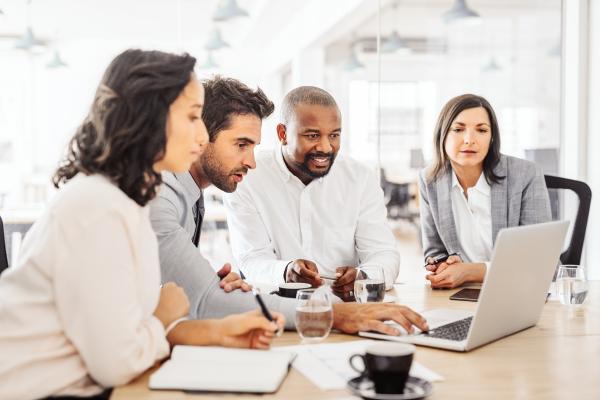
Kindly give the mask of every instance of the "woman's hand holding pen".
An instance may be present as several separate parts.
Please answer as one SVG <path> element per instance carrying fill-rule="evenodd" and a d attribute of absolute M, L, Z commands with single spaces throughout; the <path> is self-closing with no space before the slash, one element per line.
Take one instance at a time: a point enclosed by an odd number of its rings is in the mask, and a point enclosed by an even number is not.
<path fill-rule="evenodd" d="M 278 330 L 284 330 L 285 319 L 282 314 L 275 312 L 270 312 L 274 320 L 272 323 L 262 314 L 261 310 L 254 310 L 247 313 L 232 315 L 219 320 L 215 320 L 215 327 L 214 331 L 216 343 L 225 347 L 232 347 L 262 349 L 268 349 L 272 340 L 275 336 Z"/>
<path fill-rule="evenodd" d="M 427 260 L 428 265 L 426 267 L 427 270 L 434 273 L 439 273 L 446 269 L 450 265 L 463 262 L 458 254 L 452 254 L 446 259 L 440 262 L 436 263 L 430 263 L 434 260 L 431 256 Z"/>

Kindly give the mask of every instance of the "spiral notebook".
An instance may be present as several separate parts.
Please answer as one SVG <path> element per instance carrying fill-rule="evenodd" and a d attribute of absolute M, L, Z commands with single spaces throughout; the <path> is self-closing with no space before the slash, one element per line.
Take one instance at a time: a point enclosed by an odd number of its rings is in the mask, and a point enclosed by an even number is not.
<path fill-rule="evenodd" d="M 169 359 L 155 372 L 149 378 L 149 389 L 213 392 L 266 393 L 273 393 L 277 391 L 288 372 L 291 364 L 295 357 L 295 353 L 290 352 L 224 348 L 219 347 L 181 346 L 175 346 Z"/>

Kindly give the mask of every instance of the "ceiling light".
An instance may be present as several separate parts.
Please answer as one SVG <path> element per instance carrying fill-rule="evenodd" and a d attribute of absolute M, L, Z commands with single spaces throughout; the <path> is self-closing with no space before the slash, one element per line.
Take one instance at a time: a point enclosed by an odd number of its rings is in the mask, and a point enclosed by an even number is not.
<path fill-rule="evenodd" d="M 352 49 L 348 57 L 344 63 L 343 64 L 342 68 L 347 71 L 351 71 L 365 68 L 365 65 L 359 61 L 355 50 L 353 49 Z"/>
<path fill-rule="evenodd" d="M 497 63 L 493 57 L 491 58 L 490 58 L 489 62 L 481 68 L 481 71 L 485 73 L 496 72 L 501 70 L 500 66 Z"/>
<path fill-rule="evenodd" d="M 14 47 L 18 49 L 27 50 L 31 50 L 33 51 L 41 49 L 45 46 L 44 42 L 37 39 L 34 35 L 31 27 L 28 25 L 24 34 L 15 43 Z"/>
<path fill-rule="evenodd" d="M 213 69 L 217 69 L 220 67 L 215 61 L 212 55 L 212 52 L 208 52 L 204 64 L 200 65 L 198 69 L 206 70 Z"/>
<path fill-rule="evenodd" d="M 224 41 L 218 28 L 215 28 L 210 34 L 208 39 L 205 45 L 205 49 L 210 50 L 217 50 L 225 47 L 229 47 L 228 43 Z"/>
<path fill-rule="evenodd" d="M 477 23 L 481 22 L 481 18 L 479 14 L 473 10 L 469 8 L 466 4 L 466 0 L 455 0 L 455 1 L 451 9 L 447 11 L 442 15 L 442 19 L 447 23 L 459 22 L 464 22 Z"/>
<path fill-rule="evenodd" d="M 62 59 L 57 49 L 56 51 L 55 49 L 52 60 L 46 64 L 46 67 L 50 69 L 54 69 L 68 66 Z"/>
<path fill-rule="evenodd" d="M 412 52 L 410 48 L 407 45 L 405 41 L 401 38 L 395 29 L 390 36 L 384 40 L 381 46 L 381 53 L 392 53 L 399 52 L 408 54 Z"/>
<path fill-rule="evenodd" d="M 248 12 L 243 9 L 239 7 L 236 0 L 221 0 L 217 9 L 213 15 L 213 21 L 226 21 L 238 17 L 244 16 L 248 16 Z"/>

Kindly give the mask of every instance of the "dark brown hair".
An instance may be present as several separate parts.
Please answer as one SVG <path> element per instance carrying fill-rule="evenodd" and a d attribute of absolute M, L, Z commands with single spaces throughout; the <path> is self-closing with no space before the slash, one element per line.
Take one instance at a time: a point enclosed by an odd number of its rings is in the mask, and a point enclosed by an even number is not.
<path fill-rule="evenodd" d="M 157 187 L 162 182 L 160 174 L 153 170 L 153 164 L 163 157 L 166 144 L 166 124 L 170 106 L 190 81 L 196 60 L 188 54 L 178 55 L 155 51 L 146 51 L 131 49 L 119 54 L 107 68 L 97 90 L 89 113 L 69 143 L 66 156 L 55 173 L 53 183 L 57 188 L 81 172 L 87 175 L 96 173 L 101 174 L 117 184 L 119 188 L 142 207 L 155 197 Z"/>
<path fill-rule="evenodd" d="M 437 179 L 451 168 L 449 160 L 445 150 L 445 143 L 447 135 L 454 120 L 461 112 L 467 109 L 482 107 L 486 110 L 491 124 L 491 140 L 489 149 L 483 163 L 483 172 L 488 184 L 497 183 L 506 177 L 495 175 L 494 169 L 500 161 L 500 139 L 499 128 L 495 112 L 487 100 L 483 97 L 471 94 L 465 94 L 453 98 L 446 103 L 439 116 L 436 125 L 434 133 L 434 160 L 430 167 L 427 175 L 429 182 L 435 181 Z"/>
<path fill-rule="evenodd" d="M 202 118 L 206 126 L 210 142 L 214 142 L 219 132 L 229 128 L 231 123 L 231 117 L 237 115 L 254 115 L 262 120 L 272 114 L 274 110 L 274 105 L 260 88 L 253 90 L 241 82 L 235 79 L 222 77 L 217 75 L 211 79 L 204 80 L 202 83 L 205 91 L 205 102 L 202 114 Z"/>

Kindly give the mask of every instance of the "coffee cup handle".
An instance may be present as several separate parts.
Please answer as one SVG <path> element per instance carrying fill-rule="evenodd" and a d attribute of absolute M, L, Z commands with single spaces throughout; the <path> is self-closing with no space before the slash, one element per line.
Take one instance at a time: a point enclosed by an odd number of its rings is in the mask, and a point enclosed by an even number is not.
<path fill-rule="evenodd" d="M 365 373 L 365 369 L 363 368 L 362 370 L 358 368 L 353 364 L 353 360 L 358 357 L 359 359 L 360 357 L 363 361 L 363 366 L 364 364 L 364 356 L 361 354 L 355 354 L 351 356 L 349 360 L 349 363 L 352 369 L 361 374 L 361 375 Z"/>

